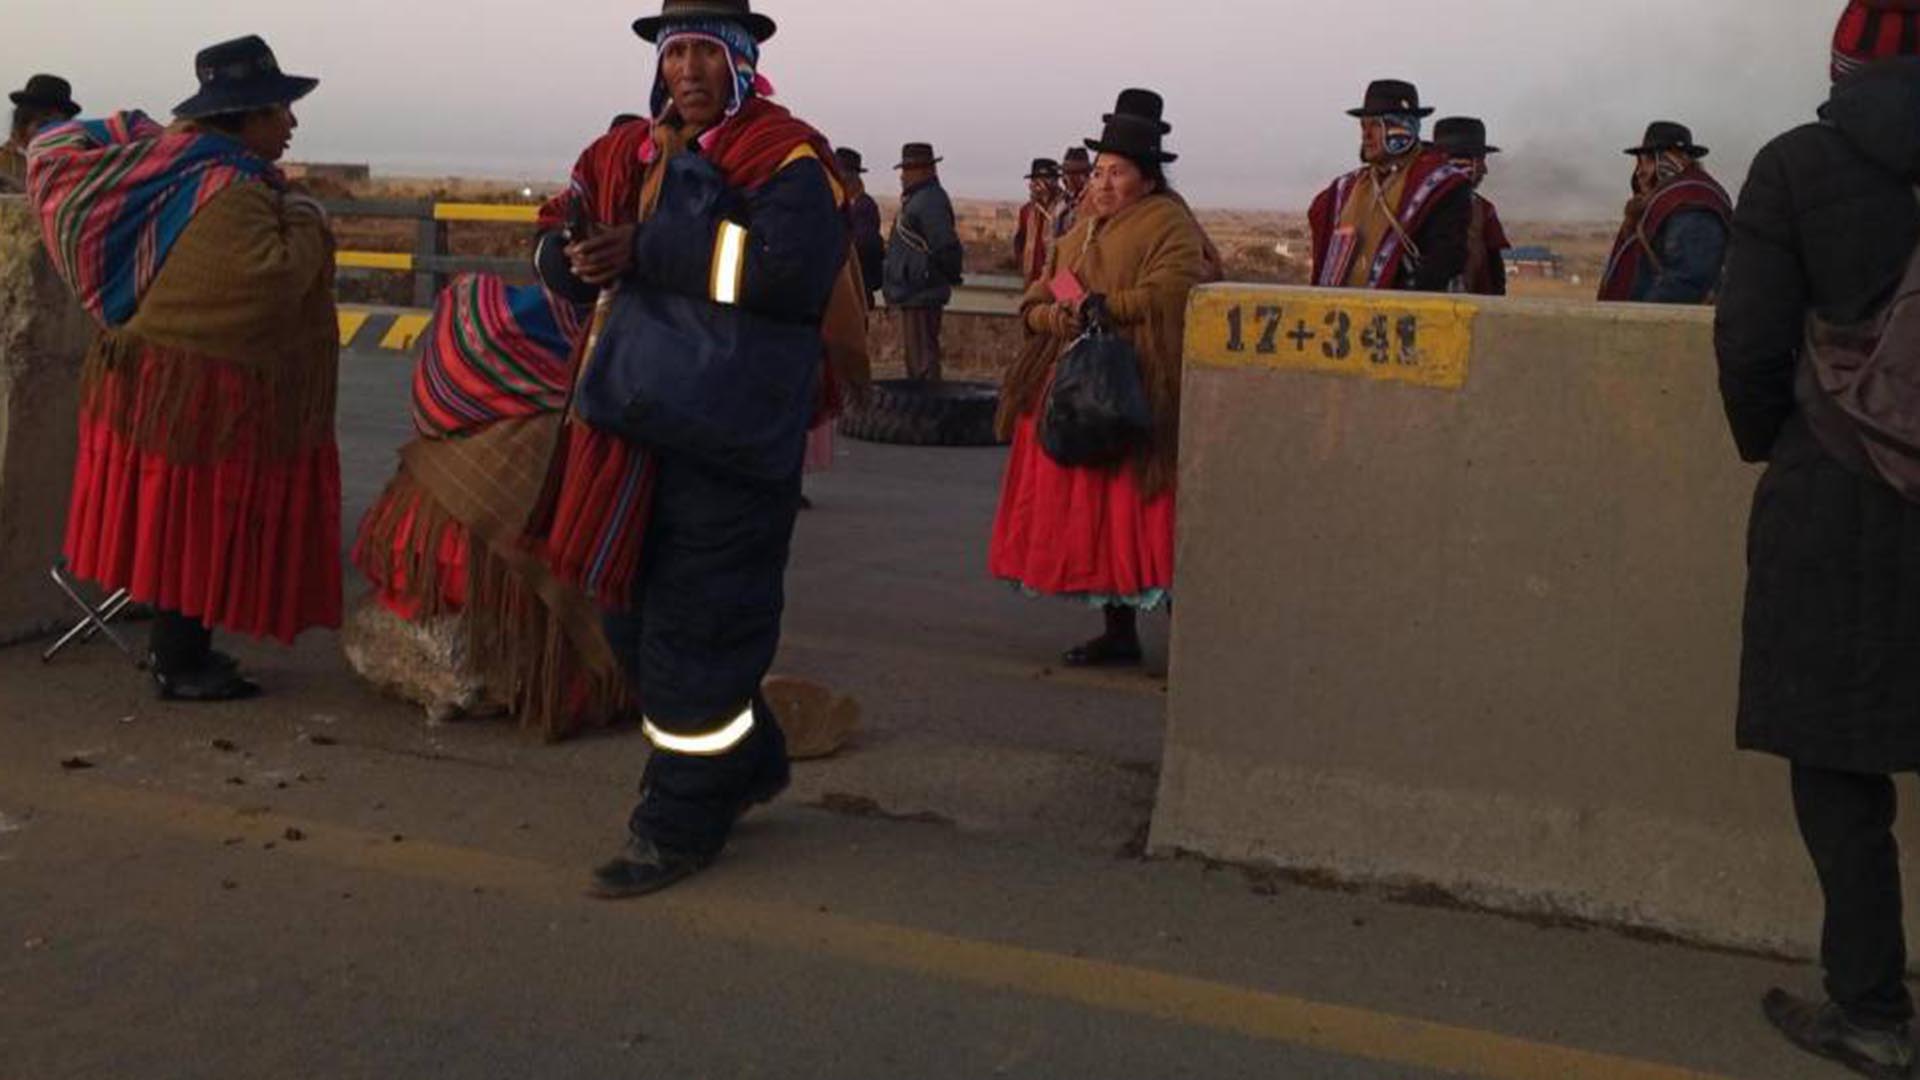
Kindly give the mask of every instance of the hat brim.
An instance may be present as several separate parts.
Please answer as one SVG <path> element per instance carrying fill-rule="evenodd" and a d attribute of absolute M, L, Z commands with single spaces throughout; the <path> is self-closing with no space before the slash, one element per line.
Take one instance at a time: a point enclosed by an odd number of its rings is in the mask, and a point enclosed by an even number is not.
<path fill-rule="evenodd" d="M 1711 154 L 1707 147 L 1690 145 L 1642 146 L 1628 149 L 1623 152 L 1628 156 L 1636 156 L 1657 153 L 1669 150 L 1679 150 L 1697 158 L 1703 158 Z"/>
<path fill-rule="evenodd" d="M 893 166 L 893 170 L 898 171 L 915 167 L 929 167 L 937 165 L 944 161 L 944 157 L 936 157 L 927 161 L 917 161 L 911 162 L 903 161 Z"/>
<path fill-rule="evenodd" d="M 190 120 L 231 113 L 243 112 L 278 105 L 290 105 L 308 96 L 319 86 L 319 79 L 298 76 L 276 75 L 272 79 L 244 87 L 206 89 L 174 108 L 175 118 Z"/>
<path fill-rule="evenodd" d="M 1149 161 L 1167 165 L 1178 160 L 1178 154 L 1161 151 L 1147 151 L 1139 148 L 1107 143 L 1100 140 L 1089 139 L 1084 141 L 1084 145 L 1090 150 L 1096 153 L 1110 153 L 1136 161 Z"/>
<path fill-rule="evenodd" d="M 746 27 L 757 41 L 764 42 L 771 39 L 777 31 L 777 24 L 769 17 L 755 13 L 743 14 L 733 10 L 716 8 L 707 10 L 693 9 L 678 11 L 671 16 L 665 15 L 644 17 L 633 22 L 634 33 L 649 43 L 657 44 L 660 31 L 672 21 L 695 17 L 708 17 L 719 18 L 738 23 Z"/>
<path fill-rule="evenodd" d="M 1370 109 L 1364 107 L 1348 110 L 1347 115 L 1356 118 L 1374 118 L 1395 115 L 1410 115 L 1421 118 L 1431 117 L 1438 109 L 1434 107 L 1426 107 L 1410 109 Z"/>
<path fill-rule="evenodd" d="M 81 106 L 71 101 L 57 101 L 31 96 L 23 91 L 9 92 L 8 99 L 14 106 L 53 109 L 61 112 L 68 118 L 76 117 L 83 111 Z"/>
<path fill-rule="evenodd" d="M 1155 125 L 1161 135 L 1172 134 L 1173 126 L 1163 120 L 1156 121 L 1143 117 L 1129 115 L 1125 119 L 1137 123 L 1151 123 Z M 1103 115 L 1102 119 L 1103 125 L 1110 125 L 1114 123 L 1117 114 L 1108 113 Z"/>
<path fill-rule="evenodd" d="M 1448 157 L 1484 157 L 1502 153 L 1502 149 L 1496 146 L 1451 147 L 1435 144 L 1435 149 Z"/>

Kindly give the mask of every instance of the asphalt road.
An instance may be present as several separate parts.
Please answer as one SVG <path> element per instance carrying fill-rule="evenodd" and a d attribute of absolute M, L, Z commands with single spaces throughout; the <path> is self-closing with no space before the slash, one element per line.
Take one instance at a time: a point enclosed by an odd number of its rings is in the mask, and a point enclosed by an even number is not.
<path fill-rule="evenodd" d="M 1067 675 L 1049 659 L 1096 628 L 1093 612 L 1026 600 L 984 578 L 984 547 L 1002 455 L 993 451 L 908 451 L 850 444 L 836 471 L 809 481 L 819 508 L 801 522 L 784 670 L 826 680 L 862 699 L 867 727 L 842 758 L 801 766 L 792 796 L 747 822 L 728 857 L 706 876 L 654 900 L 610 905 L 582 897 L 585 869 L 614 850 L 645 748 L 631 732 L 544 747 L 493 724 L 428 729 L 414 710 L 376 697 L 351 679 L 327 634 L 288 650 L 241 646 L 272 695 L 230 710 L 159 706 L 111 649 L 95 646 L 43 667 L 29 648 L 0 652 L 0 1080 L 95 1077 L 1208 1077 L 1822 1077 L 1833 1073 L 1780 1051 L 1758 1016 L 1757 994 L 1775 982 L 1811 990 L 1806 967 L 1324 889 L 1195 860 L 1139 857 L 1163 728 L 1163 683 L 1154 675 Z M 406 427 L 404 361 L 380 353 L 348 358 L 342 402 L 350 522 L 383 483 Z"/>

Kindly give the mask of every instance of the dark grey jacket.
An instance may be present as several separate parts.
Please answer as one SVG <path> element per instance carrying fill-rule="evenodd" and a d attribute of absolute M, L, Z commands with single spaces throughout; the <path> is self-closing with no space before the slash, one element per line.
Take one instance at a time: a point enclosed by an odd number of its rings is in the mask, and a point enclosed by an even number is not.
<path fill-rule="evenodd" d="M 888 241 L 884 272 L 884 292 L 887 303 L 894 307 L 945 307 L 951 300 L 953 286 L 961 283 L 965 251 L 959 238 L 952 202 L 937 180 L 930 180 L 907 191 Z"/>
<path fill-rule="evenodd" d="M 1896 287 L 1920 237 L 1920 210 L 1913 188 L 1920 175 L 1920 64 L 1908 62 L 1870 69 L 1838 86 L 1818 122 L 1787 133 L 1760 152 L 1739 202 L 1715 326 L 1721 389 L 1733 436 L 1743 459 L 1769 463 L 1755 499 L 1748 544 L 1749 582 L 1738 733 L 1739 745 L 1817 767 L 1859 773 L 1920 769 L 1920 510 L 1876 477 L 1850 472 L 1820 448 L 1795 403 L 1794 382 L 1808 313 L 1850 324 L 1876 311 Z"/>
<path fill-rule="evenodd" d="M 1675 214 L 1666 222 L 1656 242 L 1660 252 L 1658 267 L 1644 269 L 1634 287 L 1633 301 L 1658 304 L 1687 305 L 1705 304 L 1713 296 L 1721 278 L 1728 242 L 1728 230 L 1716 212 L 1701 210 L 1690 210 Z"/>

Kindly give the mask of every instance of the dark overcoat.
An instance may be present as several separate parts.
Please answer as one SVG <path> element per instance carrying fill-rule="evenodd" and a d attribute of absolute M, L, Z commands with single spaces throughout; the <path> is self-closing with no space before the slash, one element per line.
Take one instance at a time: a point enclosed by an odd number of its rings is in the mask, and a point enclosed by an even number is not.
<path fill-rule="evenodd" d="M 1822 449 L 1795 404 L 1794 387 L 1808 314 L 1846 323 L 1872 315 L 1896 287 L 1920 237 L 1920 63 L 1900 62 L 1870 70 L 1837 86 L 1819 121 L 1787 133 L 1761 151 L 1740 199 L 1715 331 L 1722 393 L 1734 437 L 1745 460 L 1768 463 L 1754 502 L 1748 542 L 1749 577 L 1738 725 L 1738 745 L 1819 768 L 1884 773 L 1920 768 L 1920 504 L 1909 503 L 1877 478 L 1848 471 Z"/>

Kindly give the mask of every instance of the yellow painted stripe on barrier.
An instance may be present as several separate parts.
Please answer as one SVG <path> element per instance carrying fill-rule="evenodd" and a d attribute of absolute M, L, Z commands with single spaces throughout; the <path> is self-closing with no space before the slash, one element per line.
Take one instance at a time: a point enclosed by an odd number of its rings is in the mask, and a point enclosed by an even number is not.
<path fill-rule="evenodd" d="M 430 316 L 421 314 L 398 315 L 380 343 L 380 348 L 392 350 L 407 350 L 412 348 L 427 326 Z"/>
<path fill-rule="evenodd" d="M 538 219 L 538 207 L 526 205 L 441 203 L 435 205 L 433 213 L 435 220 L 453 222 L 480 222 L 535 223 Z"/>
<path fill-rule="evenodd" d="M 337 265 L 342 268 L 395 271 L 411 271 L 414 267 L 414 257 L 409 253 L 383 253 L 352 251 L 342 251 L 337 254 L 336 259 Z"/>
<path fill-rule="evenodd" d="M 339 327 L 339 342 L 342 348 L 349 346 L 368 321 L 370 316 L 367 312 L 342 310 L 338 313 Z"/>
<path fill-rule="evenodd" d="M 1226 286 L 1200 289 L 1190 299 L 1186 325 L 1186 361 L 1216 368 L 1261 368 L 1308 371 L 1456 391 L 1466 386 L 1477 305 L 1449 298 Z"/>

